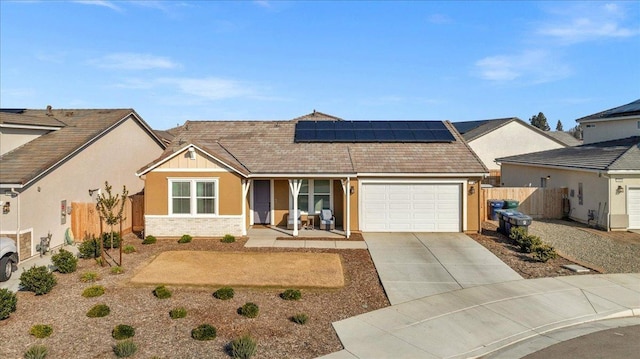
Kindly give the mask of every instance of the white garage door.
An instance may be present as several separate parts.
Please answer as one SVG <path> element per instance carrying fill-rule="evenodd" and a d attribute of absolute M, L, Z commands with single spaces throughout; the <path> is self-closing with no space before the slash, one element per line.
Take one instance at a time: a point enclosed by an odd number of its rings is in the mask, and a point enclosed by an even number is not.
<path fill-rule="evenodd" d="M 461 232 L 461 213 L 460 184 L 391 183 L 364 183 L 362 187 L 361 200 L 362 230 L 372 232 Z"/>
<path fill-rule="evenodd" d="M 640 188 L 629 188 L 628 191 L 628 197 L 627 197 L 629 221 L 629 228 L 634 229 L 640 229 Z"/>

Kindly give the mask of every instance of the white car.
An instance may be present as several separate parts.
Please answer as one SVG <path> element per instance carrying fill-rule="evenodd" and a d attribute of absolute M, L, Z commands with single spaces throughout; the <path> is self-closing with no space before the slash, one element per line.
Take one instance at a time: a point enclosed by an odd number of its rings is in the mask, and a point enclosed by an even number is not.
<path fill-rule="evenodd" d="M 11 276 L 13 271 L 17 270 L 17 265 L 19 258 L 15 241 L 7 237 L 0 237 L 0 282 L 7 281 Z"/>

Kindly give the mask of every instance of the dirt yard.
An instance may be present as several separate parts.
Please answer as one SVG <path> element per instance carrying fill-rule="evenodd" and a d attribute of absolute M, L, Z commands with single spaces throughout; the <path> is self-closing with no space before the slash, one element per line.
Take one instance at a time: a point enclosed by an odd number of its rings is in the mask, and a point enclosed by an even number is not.
<path fill-rule="evenodd" d="M 204 286 L 259 287 L 309 288 L 340 288 L 344 286 L 344 277 L 341 262 L 340 255 L 333 253 L 269 253 L 247 252 L 191 251 L 167 251 L 157 256 L 152 262 L 142 269 L 131 279 L 131 283 L 157 285 L 163 284 Z"/>
<path fill-rule="evenodd" d="M 258 340 L 258 350 L 254 358 L 313 358 L 341 350 L 342 346 L 332 327 L 332 322 L 381 308 L 389 305 L 367 250 L 292 249 L 276 248 L 247 249 L 243 247 L 246 240 L 240 239 L 235 243 L 227 244 L 215 239 L 194 239 L 191 243 L 179 244 L 174 240 L 158 240 L 157 244 L 143 245 L 133 236 L 127 236 L 124 243 L 134 245 L 138 252 L 123 255 L 125 273 L 118 275 L 110 274 L 109 268 L 99 267 L 94 260 L 80 260 L 78 271 L 70 274 L 55 273 L 58 284 L 49 294 L 35 297 L 32 292 L 19 292 L 17 310 L 10 318 L 0 322 L 0 358 L 21 358 L 28 347 L 36 343 L 45 345 L 49 350 L 49 358 L 115 358 L 111 347 L 117 342 L 111 336 L 112 329 L 119 324 L 129 324 L 137 329 L 133 340 L 138 346 L 137 358 L 230 358 L 224 348 L 232 339 L 248 333 Z M 162 300 L 152 296 L 153 286 L 130 285 L 131 278 L 160 254 L 168 251 L 206 251 L 256 253 L 326 253 L 339 255 L 344 273 L 345 285 L 338 289 L 302 289 L 302 299 L 298 301 L 285 301 L 278 296 L 286 288 L 235 288 L 235 297 L 227 301 L 218 300 L 211 295 L 218 287 L 203 287 L 167 286 L 173 293 L 171 298 Z M 190 338 L 190 330 L 204 323 L 209 323 L 217 328 L 217 339 L 201 342 Z M 247 302 L 259 304 L 260 314 L 254 320 L 237 315 L 237 309 Z M 29 330 L 34 324 L 50 324 L 54 332 L 49 338 L 37 339 L 30 335 Z M 106 303 L 111 309 L 111 314 L 102 318 L 88 318 L 85 313 L 96 303 Z M 82 291 L 93 284 L 103 285 L 107 292 L 98 298 L 85 298 L 81 296 Z M 97 271 L 103 278 L 95 283 L 82 283 L 79 275 L 88 271 Z M 189 311 L 186 318 L 172 320 L 168 314 L 171 309 L 183 306 Z M 289 318 L 296 313 L 306 313 L 310 318 L 306 325 L 294 324 Z"/>

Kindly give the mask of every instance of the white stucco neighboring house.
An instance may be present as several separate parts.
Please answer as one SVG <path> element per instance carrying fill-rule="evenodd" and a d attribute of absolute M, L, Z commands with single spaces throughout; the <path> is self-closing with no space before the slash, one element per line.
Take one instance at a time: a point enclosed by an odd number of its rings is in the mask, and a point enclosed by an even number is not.
<path fill-rule="evenodd" d="M 72 202 L 95 202 L 96 192 L 90 194 L 90 190 L 103 188 L 105 181 L 109 182 L 118 194 L 124 184 L 132 195 L 143 189 L 144 182 L 135 175 L 136 170 L 161 154 L 166 146 L 133 109 L 89 109 L 53 110 L 49 106 L 48 110 L 0 109 L 0 200 L 3 210 L 0 216 L 0 234 L 17 240 L 21 261 L 37 254 L 36 247 L 41 237 L 52 234 L 51 248 L 63 244 L 66 230 L 71 226 L 70 210 Z M 74 234 L 78 238 L 83 234 Z"/>
<path fill-rule="evenodd" d="M 495 162 L 496 158 L 567 147 L 564 142 L 535 127 L 528 124 L 517 118 L 507 118 L 475 121 L 457 122 L 452 123 L 458 131 L 488 169 L 496 171 L 500 170 L 500 165 Z"/>
<path fill-rule="evenodd" d="M 570 204 L 570 217 L 575 220 L 596 225 L 608 230 L 617 230 L 640 229 L 640 100 L 578 119 L 584 130 L 584 145 L 501 158 L 497 159 L 502 165 L 502 180 L 506 186 L 568 187 Z"/>

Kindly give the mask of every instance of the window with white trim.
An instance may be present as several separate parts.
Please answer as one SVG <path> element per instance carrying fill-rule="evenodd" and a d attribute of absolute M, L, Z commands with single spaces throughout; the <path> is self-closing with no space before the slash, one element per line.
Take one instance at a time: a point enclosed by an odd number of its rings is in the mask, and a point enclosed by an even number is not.
<path fill-rule="evenodd" d="M 217 215 L 217 179 L 169 179 L 169 215 Z"/>
<path fill-rule="evenodd" d="M 331 186 L 332 180 L 311 180 L 303 179 L 298 197 L 298 209 L 306 213 L 320 213 L 322 209 L 331 209 L 331 197 L 332 193 Z M 289 206 L 292 211 L 293 209 L 293 198 L 290 194 L 290 201 Z"/>

